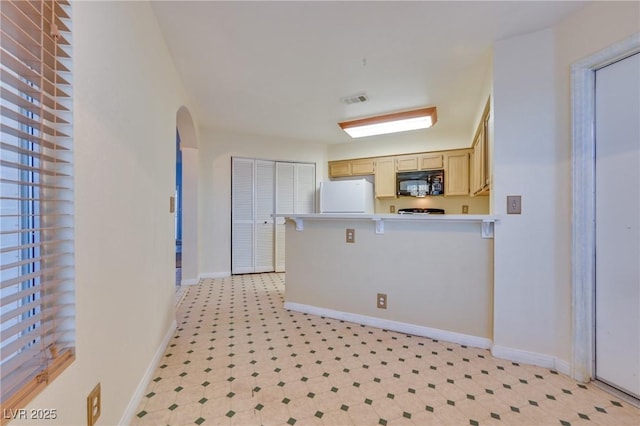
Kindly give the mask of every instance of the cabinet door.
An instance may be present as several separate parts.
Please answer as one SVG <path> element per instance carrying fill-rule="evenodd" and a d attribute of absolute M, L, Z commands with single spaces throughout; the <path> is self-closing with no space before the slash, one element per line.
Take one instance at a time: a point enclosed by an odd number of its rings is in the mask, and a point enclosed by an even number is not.
<path fill-rule="evenodd" d="M 481 164 L 482 158 L 481 145 L 479 142 L 479 136 L 474 143 L 472 151 L 472 165 L 471 188 L 471 193 L 475 194 L 480 189 L 481 185 Z"/>
<path fill-rule="evenodd" d="M 481 129 L 474 143 L 472 156 L 473 160 L 471 193 L 475 195 L 486 195 L 488 192 L 488 158 L 487 147 L 484 129 Z"/>
<path fill-rule="evenodd" d="M 420 170 L 439 169 L 443 168 L 443 154 L 423 154 L 419 156 Z"/>
<path fill-rule="evenodd" d="M 372 157 L 371 159 L 367 159 L 353 160 L 351 163 L 351 169 L 352 175 L 370 175 L 374 174 L 374 160 Z"/>
<path fill-rule="evenodd" d="M 396 157 L 396 171 L 411 171 L 418 170 L 418 155 L 410 155 L 408 156 L 402 156 Z"/>
<path fill-rule="evenodd" d="M 329 162 L 329 178 L 339 177 L 352 176 L 352 165 L 351 161 L 336 161 L 334 162 Z"/>
<path fill-rule="evenodd" d="M 482 119 L 478 126 L 473 144 L 472 158 L 471 183 L 471 187 L 470 192 L 474 195 L 488 195 L 490 188 L 489 143 L 489 138 L 490 104 L 491 102 L 487 101 Z"/>
<path fill-rule="evenodd" d="M 461 153 L 455 153 L 447 154 L 446 158 L 445 193 L 446 196 L 461 195 L 469 195 L 469 152 L 463 152 Z"/>
<path fill-rule="evenodd" d="M 395 161 L 393 157 L 388 157 L 386 158 L 380 158 L 376 159 L 375 176 L 375 193 L 377 198 L 396 197 Z"/>
<path fill-rule="evenodd" d="M 487 112 L 483 120 L 483 133 L 482 137 L 483 147 L 483 187 L 488 193 L 490 182 L 489 154 L 489 128 L 490 110 L 487 109 Z"/>

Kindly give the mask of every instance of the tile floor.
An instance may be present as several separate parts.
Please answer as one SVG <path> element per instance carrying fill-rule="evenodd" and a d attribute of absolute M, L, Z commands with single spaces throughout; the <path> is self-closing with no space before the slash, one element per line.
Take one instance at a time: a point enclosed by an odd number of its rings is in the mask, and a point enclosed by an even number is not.
<path fill-rule="evenodd" d="M 137 411 L 133 425 L 437 425 L 640 425 L 640 410 L 589 384 L 583 385 L 555 371 L 493 358 L 488 351 L 285 310 L 283 306 L 284 274 L 253 274 L 220 279 L 209 279 L 189 288 L 178 309 L 178 328 Z"/>

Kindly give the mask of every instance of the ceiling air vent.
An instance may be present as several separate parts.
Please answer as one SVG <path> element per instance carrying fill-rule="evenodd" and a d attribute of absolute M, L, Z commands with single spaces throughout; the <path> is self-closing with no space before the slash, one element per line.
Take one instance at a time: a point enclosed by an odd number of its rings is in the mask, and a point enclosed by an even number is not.
<path fill-rule="evenodd" d="M 348 105 L 356 103 L 360 103 L 364 102 L 368 100 L 368 96 L 364 93 L 363 93 L 355 95 L 346 97 L 345 97 L 341 99 L 342 102 Z"/>

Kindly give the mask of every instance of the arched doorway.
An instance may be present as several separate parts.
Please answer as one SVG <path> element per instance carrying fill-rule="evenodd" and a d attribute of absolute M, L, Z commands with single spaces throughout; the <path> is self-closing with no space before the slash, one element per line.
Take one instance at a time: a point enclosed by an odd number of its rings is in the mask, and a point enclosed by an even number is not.
<path fill-rule="evenodd" d="M 198 283 L 198 192 L 199 160 L 197 136 L 192 117 L 187 107 L 183 106 L 177 110 L 176 118 L 177 138 L 178 142 L 176 157 L 176 174 L 181 173 L 181 177 L 176 176 L 176 183 L 180 183 L 179 187 L 180 191 L 177 201 L 176 217 L 179 222 L 176 226 L 176 239 L 180 238 L 180 253 L 181 279 L 179 284 L 189 285 Z"/>

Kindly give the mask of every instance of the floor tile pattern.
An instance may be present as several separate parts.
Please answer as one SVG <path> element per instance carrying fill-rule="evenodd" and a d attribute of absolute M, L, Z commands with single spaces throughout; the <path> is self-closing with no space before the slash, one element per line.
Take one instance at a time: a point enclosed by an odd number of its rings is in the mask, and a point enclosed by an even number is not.
<path fill-rule="evenodd" d="M 488 351 L 317 316 L 288 311 L 283 308 L 284 274 L 270 273 L 235 276 L 223 279 L 209 279 L 189 288 L 178 308 L 178 328 L 137 410 L 134 425 L 417 425 L 640 425 L 640 410 L 590 384 L 584 385 L 552 370 L 493 358 Z"/>

